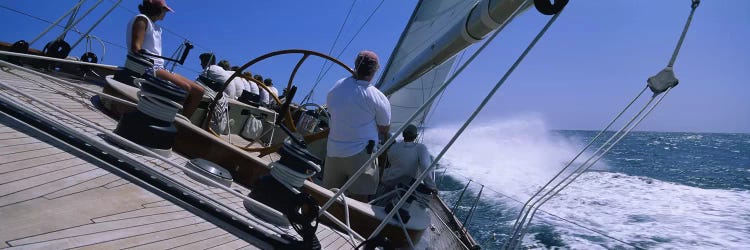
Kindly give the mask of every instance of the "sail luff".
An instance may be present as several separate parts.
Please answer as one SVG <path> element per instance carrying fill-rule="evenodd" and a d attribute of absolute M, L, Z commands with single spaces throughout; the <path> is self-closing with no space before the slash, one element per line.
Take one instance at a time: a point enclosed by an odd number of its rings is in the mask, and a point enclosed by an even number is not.
<path fill-rule="evenodd" d="M 385 73 L 389 71 L 389 70 L 393 64 L 393 59 L 399 51 L 399 49 L 407 36 L 417 16 L 418 11 L 424 0 L 420 0 L 415 7 L 405 28 L 399 38 L 399 40 L 388 58 L 391 58 L 386 65 L 383 70 L 379 80 L 378 80 L 375 85 L 378 89 L 383 82 L 386 75 Z"/>
<path fill-rule="evenodd" d="M 461 2 L 441 1 L 446 3 L 440 3 L 430 2 L 426 4 L 420 3 L 419 7 L 410 21 L 409 28 L 415 21 L 430 22 L 440 22 L 439 18 L 444 18 L 461 21 L 448 23 L 450 28 L 441 33 L 438 38 L 415 46 L 418 52 L 400 56 L 396 53 L 404 53 L 403 44 L 408 38 L 404 36 L 396 49 L 377 86 L 387 95 L 390 95 L 435 67 L 441 64 L 472 44 L 479 41 L 506 21 L 513 18 L 514 11 L 520 7 L 526 9 L 531 6 L 529 2 L 524 0 L 483 0 L 478 3 L 464 6 L 468 10 L 462 14 L 455 14 L 440 8 L 460 6 L 466 4 Z M 434 12 L 425 11 L 425 15 L 436 14 L 442 15 L 425 21 L 419 19 L 418 14 L 423 13 L 419 9 L 429 4 L 436 5 Z M 428 27 L 440 31 L 443 27 L 434 27 Z M 411 57 L 407 62 L 403 62 L 403 57 Z M 421 35 L 429 35 L 429 33 L 422 31 Z M 399 63 L 399 67 L 393 67 L 394 63 Z M 412 29 L 410 28 L 405 32 L 412 33 Z M 426 26 L 433 24 L 427 22 Z"/>
<path fill-rule="evenodd" d="M 455 0 L 433 0 L 429 1 L 419 1 L 387 64 L 376 86 L 390 99 L 392 112 L 391 127 L 395 129 L 400 128 L 410 116 L 426 103 L 426 96 L 430 96 L 436 92 L 439 86 L 448 77 L 456 55 L 474 43 L 483 39 L 489 34 L 531 6 L 531 1 L 521 0 L 479 0 L 475 1 Z M 412 122 L 416 125 L 422 125 L 431 107 L 430 106 Z"/>

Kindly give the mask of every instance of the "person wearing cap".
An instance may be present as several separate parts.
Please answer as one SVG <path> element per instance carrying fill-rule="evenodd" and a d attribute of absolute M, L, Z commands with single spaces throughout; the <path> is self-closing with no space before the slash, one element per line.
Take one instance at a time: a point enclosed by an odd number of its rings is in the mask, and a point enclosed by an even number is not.
<path fill-rule="evenodd" d="M 164 60 L 161 58 L 150 56 L 141 51 L 158 56 L 162 56 L 162 41 L 161 37 L 162 31 L 161 27 L 154 23 L 160 20 L 163 20 L 167 11 L 174 12 L 163 0 L 143 0 L 142 4 L 138 7 L 140 14 L 135 16 L 128 24 L 126 32 L 126 43 L 128 47 L 128 54 L 141 55 L 151 58 L 154 64 L 152 68 L 146 69 L 146 73 L 154 76 L 160 79 L 168 81 L 187 91 L 188 95 L 183 107 L 182 114 L 190 118 L 201 102 L 205 89 L 198 84 L 178 74 L 167 71 L 164 66 Z"/>
<path fill-rule="evenodd" d="M 360 51 L 355 60 L 355 76 L 344 78 L 336 82 L 327 95 L 327 104 L 330 115 L 330 132 L 328 139 L 323 184 L 327 188 L 339 188 L 361 167 L 368 161 L 380 139 L 387 138 L 391 119 L 390 103 L 386 96 L 370 83 L 379 67 L 377 55 L 371 51 Z M 377 161 L 365 166 L 364 172 L 347 191 L 348 196 L 363 202 L 368 202 L 368 196 L 376 194 L 379 181 L 379 173 Z"/>
<path fill-rule="evenodd" d="M 402 133 L 403 137 L 403 141 L 395 143 L 388 149 L 388 161 L 391 165 L 383 171 L 383 177 L 381 182 L 386 192 L 392 189 L 399 184 L 410 186 L 412 181 L 414 180 L 429 167 L 432 162 L 432 158 L 425 145 L 414 141 L 418 136 L 418 130 L 415 125 L 409 124 Z M 434 179 L 434 171 L 431 170 L 423 181 L 426 186 L 436 193 L 437 189 Z"/>

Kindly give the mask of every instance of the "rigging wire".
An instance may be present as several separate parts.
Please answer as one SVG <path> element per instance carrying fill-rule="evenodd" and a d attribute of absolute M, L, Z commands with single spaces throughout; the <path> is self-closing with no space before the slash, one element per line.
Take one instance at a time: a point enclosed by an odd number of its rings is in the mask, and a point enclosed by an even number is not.
<path fill-rule="evenodd" d="M 630 121 L 613 135 L 591 156 L 572 173 L 559 180 L 557 178 L 582 152 L 577 155 L 572 161 L 533 196 L 527 201 L 513 226 L 514 231 L 511 239 L 505 247 L 514 248 L 519 246 L 536 212 L 540 207 L 579 177 L 584 172 L 601 159 L 613 147 L 648 116 L 659 104 L 678 82 L 672 72 L 672 68 L 688 30 L 696 9 L 701 1 L 693 0 L 690 13 L 676 47 L 669 62 L 667 67 L 655 76 L 649 78 L 647 86 L 643 90 L 631 103 L 639 98 L 646 88 L 650 87 L 653 93 L 653 95 L 648 102 Z M 657 96 L 663 92 L 664 93 L 661 97 L 645 114 L 641 116 L 642 112 L 647 109 Z M 539 194 L 553 181 L 557 181 L 556 185 L 537 198 Z M 622 114 L 623 110 L 600 134 L 606 130 Z M 671 77 L 659 77 L 664 73 L 668 72 Z M 597 138 L 594 138 L 588 143 L 591 144 Z M 637 118 L 638 121 L 632 124 Z M 630 108 L 630 103 L 626 108 Z"/>
<path fill-rule="evenodd" d="M 70 15 L 72 16 L 77 15 L 77 13 L 80 7 L 87 0 L 80 0 L 77 4 L 72 7 L 71 9 L 61 16 L 53 23 L 43 30 L 42 32 L 29 42 L 29 46 L 33 45 L 36 41 L 46 34 L 56 25 L 63 20 L 66 16 Z"/>
<path fill-rule="evenodd" d="M 18 10 L 2 5 L 0 5 L 0 9 L 1 8 L 23 15 L 49 24 L 53 24 L 53 22 L 30 14 L 22 11 Z M 127 51 L 127 47 L 101 38 L 93 35 L 87 35 L 93 37 L 100 41 L 101 44 L 105 43 L 114 46 L 123 50 Z M 182 65 L 178 65 L 176 66 L 183 69 L 194 73 L 199 74 L 203 71 L 198 70 Z M 84 35 L 84 33 L 79 31 L 76 27 L 72 27 L 70 30 L 75 32 L 80 35 Z M 54 26 L 65 29 L 65 26 L 58 24 Z M 118 7 L 127 10 L 124 6 L 118 5 Z M 104 46 L 101 47 L 106 51 Z M 111 3 L 115 0 L 110 0 Z M 134 12 L 129 10 L 132 14 Z M 163 28 L 166 30 L 166 28 L 162 27 Z"/>
<path fill-rule="evenodd" d="M 377 12 L 384 2 L 384 0 L 382 0 L 378 5 L 370 14 L 351 39 L 347 43 L 341 51 L 341 52 L 336 55 L 336 58 L 340 58 L 349 46 L 369 22 L 376 12 Z M 330 64 L 321 77 L 318 78 L 309 93 L 305 97 L 301 103 L 306 103 L 312 96 L 313 91 L 322 80 L 327 74 L 333 66 L 333 64 Z"/>
<path fill-rule="evenodd" d="M 427 177 L 427 173 L 434 168 L 439 160 L 443 157 L 445 153 L 453 144 L 478 114 L 486 105 L 502 84 L 503 85 L 508 78 L 535 45 L 559 16 L 559 12 L 552 17 L 508 70 L 502 78 L 497 82 L 493 88 L 485 97 L 480 105 L 475 110 L 463 125 L 454 135 L 448 143 L 433 161 L 429 167 L 416 178 L 418 182 Z M 397 209 L 404 205 L 407 197 L 411 196 L 417 188 L 417 184 L 413 184 L 407 191 L 394 207 L 385 217 L 385 218 L 371 234 L 369 238 L 375 237 L 385 227 L 387 220 L 393 217 Z M 361 167 L 341 189 L 345 189 L 352 184 L 352 179 L 354 179 L 363 173 L 365 168 Z M 372 163 L 374 157 L 383 153 L 385 148 L 380 148 L 364 165 Z M 442 91 L 448 84 L 454 80 L 457 74 L 454 74 L 447 82 L 442 85 L 439 91 Z M 489 39 L 493 39 L 507 22 L 506 21 Z M 393 142 L 393 138 L 389 138 L 386 142 L 384 147 L 386 147 Z M 471 56 L 473 60 L 484 47 L 482 47 Z M 330 200 L 322 208 L 323 211 L 332 204 Z M 428 106 L 424 104 L 416 113 L 421 112 Z M 410 117 L 409 122 L 417 117 L 415 114 Z M 472 59 L 463 65 L 461 69 L 464 69 Z M 522 6 L 521 6 L 512 13 L 514 14 L 518 12 Z M 438 96 L 433 95 L 428 103 Z M 334 197 L 339 196 L 341 193 L 336 193 Z M 397 131 L 402 131 L 402 128 Z"/>
<path fill-rule="evenodd" d="M 333 203 L 335 199 L 343 194 L 343 192 L 353 184 L 353 180 L 359 177 L 365 170 L 364 166 L 370 164 L 390 146 L 395 141 L 395 137 L 389 137 L 386 141 L 381 148 L 380 148 L 363 164 L 359 168 L 341 188 L 321 207 L 320 211 L 326 211 Z M 443 91 L 473 60 L 477 57 L 479 53 L 483 51 L 487 44 L 483 44 L 480 48 L 478 48 L 462 66 L 446 81 L 440 86 L 438 92 Z M 487 39 L 493 40 L 507 24 L 507 20 Z M 416 117 L 416 113 L 420 112 L 426 109 L 426 105 L 422 105 L 406 122 L 412 122 Z M 416 189 L 416 185 L 412 185 L 404 196 L 408 196 Z M 395 131 L 396 134 L 403 132 L 405 130 L 405 126 L 403 126 Z M 419 181 L 425 177 L 429 170 L 424 172 L 418 177 Z M 427 103 L 431 103 L 437 96 L 437 94 L 433 94 L 430 98 Z M 427 169 L 433 168 L 437 164 L 437 160 L 434 160 L 432 165 Z M 515 15 L 521 8 L 520 7 L 514 11 L 512 15 Z M 396 205 L 399 206 L 403 205 L 403 199 Z M 394 213 L 389 213 L 388 217 L 392 217 Z M 380 230 L 385 225 L 381 223 Z"/>
<path fill-rule="evenodd" d="M 453 69 L 450 71 L 449 75 L 454 74 L 458 69 L 459 65 L 461 65 L 461 63 L 465 54 L 466 54 L 466 50 L 463 50 L 460 55 L 458 61 L 454 64 Z M 434 116 L 435 112 L 430 112 L 432 113 L 428 113 L 422 123 L 423 126 L 431 121 Z M 440 104 L 445 93 L 445 91 L 443 91 L 440 95 L 437 100 L 437 101 L 431 106 L 436 107 Z M 424 136 L 423 136 L 419 138 L 419 142 L 422 142 Z M 422 134 L 426 134 L 427 130 L 423 130 Z M 431 93 L 432 93 L 433 89 L 430 89 Z M 485 43 L 489 42 L 490 41 L 485 41 Z M 434 89 L 434 84 L 433 87 Z"/>
<path fill-rule="evenodd" d="M 354 0 L 350 6 L 350 7 L 345 17 L 344 21 L 340 26 L 340 27 L 332 44 L 327 54 L 330 55 L 333 51 L 340 37 L 345 26 L 348 21 L 352 11 L 357 1 L 355 0 Z M 327 59 L 322 65 L 320 70 L 316 78 L 316 84 L 310 91 L 303 99 L 301 103 L 307 103 L 305 102 L 309 99 L 308 97 L 312 94 L 315 87 L 322 77 L 323 73 L 328 63 Z"/>
<path fill-rule="evenodd" d="M 73 22 L 76 20 L 77 13 L 80 11 L 81 5 L 86 1 L 84 0 L 80 1 L 79 2 L 79 3 L 74 6 L 73 9 L 72 13 L 69 15 L 68 20 L 65 26 L 65 31 L 57 38 L 64 40 L 64 39 L 67 35 L 67 34 L 69 27 L 74 26 Z M 61 19 L 65 17 L 68 14 L 66 14 L 61 17 Z M 95 5 L 96 7 L 101 1 L 101 0 Z M 44 33 L 43 33 L 37 37 L 41 37 Z M 85 13 L 83 17 L 81 17 L 81 18 L 85 17 Z"/>
<path fill-rule="evenodd" d="M 0 4 L 0 8 L 6 9 L 6 10 L 20 14 L 37 20 L 51 24 L 53 23 L 53 22 L 27 13 L 5 6 Z M 58 24 L 57 27 L 64 28 L 64 26 Z"/>

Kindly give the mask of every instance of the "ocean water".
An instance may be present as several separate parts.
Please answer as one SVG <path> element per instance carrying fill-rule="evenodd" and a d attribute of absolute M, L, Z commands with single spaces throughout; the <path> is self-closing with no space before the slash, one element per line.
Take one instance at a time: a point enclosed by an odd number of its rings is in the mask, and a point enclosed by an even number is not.
<path fill-rule="evenodd" d="M 750 249 L 750 134 L 639 132 L 633 132 L 614 148 L 596 165 L 542 207 L 535 217 L 529 232 L 524 239 L 524 245 L 531 248 L 614 249 Z M 550 131 L 540 119 L 529 117 L 503 121 L 472 125 L 445 156 L 436 172 L 441 195 L 451 207 L 455 204 L 457 217 L 462 221 L 466 219 L 473 204 L 478 204 L 469 222 L 468 229 L 476 240 L 486 249 L 499 249 L 507 239 L 522 204 L 583 148 L 598 131 Z M 436 156 L 458 127 L 443 126 L 428 129 L 424 134 L 423 141 Z M 469 188 L 459 202 L 459 195 L 470 180 Z M 581 159 L 586 159 L 596 147 L 592 147 Z M 475 198 L 484 184 L 481 198 Z"/>

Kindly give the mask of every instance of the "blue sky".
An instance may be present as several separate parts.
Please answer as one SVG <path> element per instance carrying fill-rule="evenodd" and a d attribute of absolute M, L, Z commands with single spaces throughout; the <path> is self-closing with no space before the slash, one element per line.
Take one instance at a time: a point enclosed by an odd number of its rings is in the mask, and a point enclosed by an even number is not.
<path fill-rule="evenodd" d="M 653 1 L 590 1 L 571 1 L 564 13 L 479 116 L 480 123 L 531 116 L 543 120 L 549 129 L 600 129 L 643 88 L 646 79 L 666 66 L 689 11 L 689 0 Z M 177 12 L 168 14 L 162 25 L 174 33 L 164 33 L 165 55 L 171 55 L 185 36 L 197 45 L 185 66 L 175 70 L 193 79 L 199 69 L 197 55 L 210 50 L 233 64 L 242 64 L 262 54 L 281 49 L 300 48 L 329 53 L 350 65 L 357 51 L 367 49 L 376 51 L 384 63 L 393 49 L 417 1 L 384 1 L 366 25 L 365 21 L 382 1 L 208 1 L 173 0 L 168 2 Z M 639 130 L 710 132 L 750 132 L 750 47 L 747 41 L 750 37 L 750 1 L 729 0 L 725 1 L 703 1 L 697 12 L 675 67 L 680 83 L 646 121 L 639 126 Z M 515 20 L 455 82 L 438 104 L 429 125 L 463 122 L 548 19 L 532 9 Z M 94 30 L 93 34 L 109 42 L 103 64 L 121 65 L 124 59 L 125 26 L 140 1 L 125 1 Z M 49 24 L 0 7 L 0 21 L 5 24 L 0 36 L 0 41 L 32 40 Z M 0 5 L 21 11 L 52 22 L 78 1 L 25 1 L 2 1 Z M 298 57 L 288 56 L 271 60 L 250 70 L 274 78 L 276 83 L 285 83 Z M 304 65 L 295 82 L 303 95 L 309 91 L 321 69 L 322 60 L 311 59 Z M 314 100 L 323 102 L 325 93 L 335 80 L 344 75 L 344 71 L 332 69 L 315 90 Z M 115 2 L 109 0 L 104 2 L 76 27 L 83 32 Z M 59 34 L 61 30 L 57 28 L 32 46 L 38 49 Z M 354 6 L 335 47 L 331 48 L 353 2 Z M 79 36 L 71 31 L 66 40 L 72 44 Z M 80 56 L 86 47 L 81 45 L 71 55 Z M 94 42 L 93 51 L 102 56 L 102 48 Z M 96 0 L 88 0 L 81 12 L 94 4 Z M 365 29 L 358 35 L 353 36 L 363 24 Z"/>

